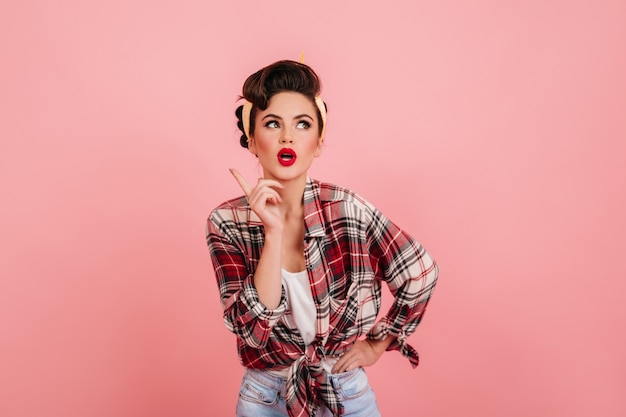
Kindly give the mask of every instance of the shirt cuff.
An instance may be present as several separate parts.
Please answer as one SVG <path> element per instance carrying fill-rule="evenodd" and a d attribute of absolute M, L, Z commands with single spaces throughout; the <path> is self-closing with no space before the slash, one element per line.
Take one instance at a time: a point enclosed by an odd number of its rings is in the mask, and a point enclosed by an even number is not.
<path fill-rule="evenodd" d="M 410 361 L 413 368 L 417 367 L 419 363 L 419 356 L 417 351 L 412 346 L 407 343 L 408 336 L 403 329 L 395 330 L 391 325 L 387 316 L 376 323 L 367 335 L 367 339 L 378 340 L 384 340 L 388 335 L 395 338 L 386 350 L 397 350 Z"/>
<path fill-rule="evenodd" d="M 287 306 L 287 300 L 284 287 L 281 287 L 281 298 L 277 307 L 272 309 L 267 308 L 259 299 L 258 293 L 253 281 L 253 275 L 251 274 L 242 281 L 241 300 L 247 309 L 250 315 L 250 318 L 257 318 L 258 320 L 267 321 L 267 327 L 271 328 L 280 317 L 286 312 Z"/>

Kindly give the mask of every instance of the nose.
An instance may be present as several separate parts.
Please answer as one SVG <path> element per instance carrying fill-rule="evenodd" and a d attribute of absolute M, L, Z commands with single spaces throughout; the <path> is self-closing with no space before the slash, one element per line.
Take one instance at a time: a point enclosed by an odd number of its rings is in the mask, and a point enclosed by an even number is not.
<path fill-rule="evenodd" d="M 287 143 L 293 143 L 293 138 L 290 132 L 285 131 L 281 137 L 280 139 L 280 143 L 284 144 Z"/>

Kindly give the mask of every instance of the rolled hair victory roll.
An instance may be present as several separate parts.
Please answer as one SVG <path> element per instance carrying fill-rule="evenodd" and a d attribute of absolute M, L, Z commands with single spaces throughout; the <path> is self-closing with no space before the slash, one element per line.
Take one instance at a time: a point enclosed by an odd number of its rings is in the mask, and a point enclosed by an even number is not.
<path fill-rule="evenodd" d="M 255 127 L 254 119 L 257 109 L 265 110 L 271 97 L 277 93 L 285 91 L 292 91 L 300 93 L 311 99 L 315 106 L 319 122 L 319 129 L 320 141 L 323 141 L 327 120 L 327 109 L 326 105 L 320 96 L 321 84 L 318 76 L 310 67 L 305 64 L 289 60 L 282 60 L 265 67 L 253 74 L 245 81 L 241 97 L 244 101 L 243 105 L 239 106 L 235 113 L 238 119 L 238 127 L 243 133 L 240 139 L 241 146 L 247 148 L 249 139 L 254 135 Z"/>

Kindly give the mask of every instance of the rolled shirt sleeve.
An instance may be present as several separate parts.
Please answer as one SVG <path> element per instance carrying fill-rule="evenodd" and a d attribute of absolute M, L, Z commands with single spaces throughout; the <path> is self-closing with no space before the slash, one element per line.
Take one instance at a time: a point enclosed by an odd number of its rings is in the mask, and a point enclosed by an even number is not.
<path fill-rule="evenodd" d="M 367 230 L 369 249 L 375 274 L 380 279 L 386 282 L 391 292 L 394 296 L 394 302 L 384 317 L 376 323 L 366 337 L 380 341 L 389 335 L 395 337 L 394 341 L 387 350 L 398 350 L 411 361 L 412 366 L 417 366 L 419 360 L 417 351 L 407 343 L 407 339 L 416 329 L 422 318 L 434 289 L 438 275 L 438 267 L 435 261 L 424 248 L 408 234 L 402 230 L 389 220 L 370 204 L 372 217 Z"/>
<path fill-rule="evenodd" d="M 218 215 L 212 215 L 207 223 L 207 241 L 218 285 L 221 303 L 224 311 L 223 318 L 227 328 L 242 339 L 244 343 L 255 348 L 262 348 L 266 345 L 274 325 L 285 312 L 287 307 L 286 293 L 283 287 L 279 305 L 273 309 L 269 309 L 259 300 L 258 293 L 254 284 L 254 275 L 250 272 L 247 260 L 242 249 L 235 242 L 241 240 L 232 238 L 232 233 L 238 232 L 235 227 L 229 226 L 228 222 L 221 222 Z"/>

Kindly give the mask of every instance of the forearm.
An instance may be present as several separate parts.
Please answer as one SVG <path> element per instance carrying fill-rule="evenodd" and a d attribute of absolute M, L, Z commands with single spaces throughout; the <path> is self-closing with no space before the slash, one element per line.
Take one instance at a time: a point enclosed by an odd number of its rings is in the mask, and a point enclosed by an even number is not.
<path fill-rule="evenodd" d="M 340 373 L 345 372 L 360 366 L 370 366 L 376 363 L 381 356 L 395 339 L 394 336 L 389 335 L 385 338 L 380 340 L 375 340 L 367 338 L 362 340 L 357 340 L 351 348 L 336 362 L 331 371 L 333 373 Z"/>
<path fill-rule="evenodd" d="M 278 307 L 281 299 L 282 290 L 281 271 L 282 259 L 281 255 L 282 239 L 282 232 L 268 232 L 265 237 L 265 241 L 257 268 L 254 274 L 254 283 L 260 300 L 267 308 L 272 309 Z"/>
<path fill-rule="evenodd" d="M 391 335 L 387 335 L 385 338 L 377 340 L 375 339 L 366 339 L 370 345 L 374 350 L 380 354 L 381 354 L 387 350 L 387 349 L 396 338 L 395 336 Z"/>

